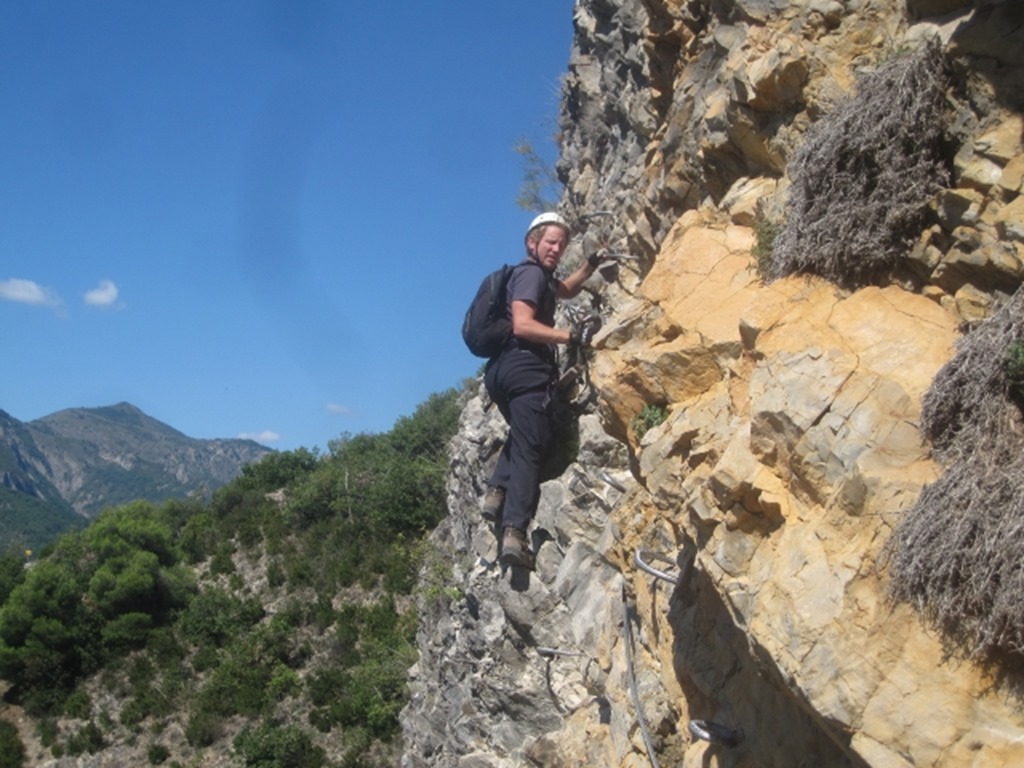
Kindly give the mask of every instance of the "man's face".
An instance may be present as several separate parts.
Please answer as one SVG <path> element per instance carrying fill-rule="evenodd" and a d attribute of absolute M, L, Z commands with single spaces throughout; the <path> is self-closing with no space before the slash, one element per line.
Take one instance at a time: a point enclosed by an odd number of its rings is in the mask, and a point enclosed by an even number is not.
<path fill-rule="evenodd" d="M 542 229 L 537 239 L 528 240 L 529 253 L 545 269 L 552 271 L 557 267 L 568 243 L 567 233 L 563 228 L 557 225 L 548 225 Z"/>

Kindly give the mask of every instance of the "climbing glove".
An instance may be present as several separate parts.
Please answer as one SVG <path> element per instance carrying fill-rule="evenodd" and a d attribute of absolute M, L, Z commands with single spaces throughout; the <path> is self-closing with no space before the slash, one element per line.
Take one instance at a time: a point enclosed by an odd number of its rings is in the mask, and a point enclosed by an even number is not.
<path fill-rule="evenodd" d="M 587 262 L 592 269 L 596 269 L 609 258 L 609 251 L 603 248 L 591 254 L 587 257 Z"/>
<path fill-rule="evenodd" d="M 591 314 L 576 323 L 571 332 L 570 339 L 570 344 L 581 347 L 585 347 L 589 346 L 597 332 L 600 330 L 602 323 L 600 316 L 596 314 Z"/>

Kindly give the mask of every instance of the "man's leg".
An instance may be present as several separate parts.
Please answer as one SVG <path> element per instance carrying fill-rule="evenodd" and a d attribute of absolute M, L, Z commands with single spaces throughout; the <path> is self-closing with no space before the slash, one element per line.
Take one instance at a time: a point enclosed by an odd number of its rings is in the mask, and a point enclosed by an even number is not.
<path fill-rule="evenodd" d="M 495 522 L 501 517 L 505 500 L 505 490 L 508 484 L 510 473 L 508 442 L 507 437 L 488 483 L 488 488 L 481 510 L 482 515 L 487 521 Z M 486 369 L 484 380 L 486 390 L 493 403 L 497 406 L 506 423 L 510 423 L 510 415 L 507 397 L 499 379 L 500 366 L 501 360 L 489 361 Z"/>
<path fill-rule="evenodd" d="M 506 488 L 503 525 L 513 527 L 525 532 L 534 516 L 539 499 L 539 487 L 541 467 L 552 437 L 552 428 L 548 411 L 549 398 L 546 388 L 524 393 L 510 400 L 510 430 L 506 446 L 508 478 Z"/>

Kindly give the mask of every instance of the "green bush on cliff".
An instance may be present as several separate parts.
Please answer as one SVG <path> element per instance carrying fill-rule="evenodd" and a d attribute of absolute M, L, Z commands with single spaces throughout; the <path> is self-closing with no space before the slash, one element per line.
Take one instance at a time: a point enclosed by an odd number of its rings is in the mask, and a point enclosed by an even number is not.
<path fill-rule="evenodd" d="M 264 768 L 317 768 L 327 764 L 324 750 L 314 744 L 308 734 L 293 726 L 282 726 L 271 723 L 265 723 L 256 729 L 246 728 L 234 740 L 235 753 L 242 758 L 243 765 Z"/>
<path fill-rule="evenodd" d="M 1014 339 L 1007 348 L 1004 360 L 1004 368 L 1011 394 L 1018 399 L 1018 402 L 1024 403 L 1024 340 Z"/>
<path fill-rule="evenodd" d="M 759 215 L 755 220 L 753 227 L 755 238 L 755 242 L 751 252 L 755 260 L 758 274 L 764 277 L 771 274 L 771 262 L 775 241 L 782 228 L 782 224 L 763 215 Z"/>
<path fill-rule="evenodd" d="M 666 419 L 668 414 L 664 405 L 654 404 L 648 404 L 643 407 L 640 413 L 634 416 L 631 422 L 631 426 L 635 436 L 638 441 L 643 439 L 644 435 L 651 429 L 663 423 Z"/>

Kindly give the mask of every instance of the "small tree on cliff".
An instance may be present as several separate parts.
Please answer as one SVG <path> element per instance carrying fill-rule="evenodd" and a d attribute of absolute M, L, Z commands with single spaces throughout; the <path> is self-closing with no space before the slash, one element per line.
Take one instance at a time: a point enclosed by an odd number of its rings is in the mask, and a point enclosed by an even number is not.
<path fill-rule="evenodd" d="M 556 209 L 562 193 L 562 183 L 554 166 L 543 159 L 534 147 L 532 143 L 525 139 L 520 139 L 512 149 L 521 156 L 523 164 L 523 177 L 516 203 L 523 210 L 534 212 Z"/>

